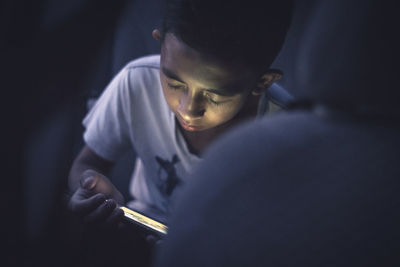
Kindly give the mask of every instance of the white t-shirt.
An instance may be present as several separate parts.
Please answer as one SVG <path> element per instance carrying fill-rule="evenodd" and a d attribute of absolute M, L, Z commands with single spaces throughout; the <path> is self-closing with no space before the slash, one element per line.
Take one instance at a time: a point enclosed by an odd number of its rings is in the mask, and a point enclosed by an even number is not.
<path fill-rule="evenodd" d="M 152 207 L 164 213 L 168 211 L 169 201 L 173 191 L 189 177 L 194 165 L 202 159 L 190 152 L 182 134 L 176 124 L 175 116 L 166 103 L 162 90 L 160 80 L 160 55 L 154 55 L 137 59 L 126 65 L 116 76 L 104 91 L 96 103 L 83 120 L 83 124 L 86 129 L 84 133 L 84 141 L 96 154 L 110 161 L 115 161 L 128 149 L 134 149 L 138 158 L 137 159 L 131 182 L 130 191 L 135 201 L 127 204 L 128 206 L 142 210 L 146 207 Z"/>
<path fill-rule="evenodd" d="M 134 60 L 122 69 L 107 87 L 94 106 L 84 119 L 83 123 L 86 128 L 84 135 L 84 141 L 96 154 L 110 161 L 116 161 L 126 150 L 132 147 L 138 156 L 130 187 L 130 191 L 136 202 L 130 206 L 141 205 L 153 207 L 163 212 L 167 211 L 169 199 L 176 186 L 184 182 L 182 178 L 189 177 L 190 171 L 200 158 L 190 152 L 182 134 L 175 123 L 175 116 L 166 103 L 161 86 L 159 65 L 160 59 L 159 54 Z"/>

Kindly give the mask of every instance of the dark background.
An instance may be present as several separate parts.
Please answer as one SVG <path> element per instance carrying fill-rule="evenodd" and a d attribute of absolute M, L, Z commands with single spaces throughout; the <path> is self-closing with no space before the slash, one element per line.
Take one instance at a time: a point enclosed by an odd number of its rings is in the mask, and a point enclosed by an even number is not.
<path fill-rule="evenodd" d="M 4 0 L 0 5 L 1 98 L 3 103 L 1 113 L 3 151 L 2 156 L 2 215 L 1 232 L 6 242 L 3 260 L 10 266 L 34 266 L 57 260 L 58 267 L 62 263 L 69 265 L 74 258 L 68 258 L 64 249 L 70 245 L 71 237 L 68 231 L 68 221 L 64 215 L 65 194 L 68 172 L 74 158 L 82 145 L 82 129 L 81 121 L 87 110 L 88 101 L 97 97 L 111 79 L 127 62 L 138 57 L 159 52 L 159 44 L 151 37 L 151 31 L 160 24 L 161 0 L 112 1 L 94 0 L 52 0 L 22 1 Z M 292 87 L 290 77 L 295 70 L 292 63 L 295 58 L 296 50 L 307 16 L 315 1 L 299 1 L 290 33 L 286 44 L 274 66 L 282 69 L 286 75 L 280 83 L 290 92 Z M 124 195 L 128 197 L 129 174 L 133 167 L 134 152 L 130 152 L 115 168 L 112 177 Z"/>
<path fill-rule="evenodd" d="M 88 101 L 97 97 L 115 74 L 130 60 L 147 54 L 158 53 L 159 43 L 152 41 L 151 32 L 159 23 L 160 9 L 159 1 L 126 1 L 122 0 L 110 1 L 78 0 L 14 1 L 1 1 L 1 40 L 2 120 L 3 146 L 2 213 L 1 230 L 6 242 L 6 252 L 2 258 L 9 266 L 37 266 L 57 260 L 57 265 L 63 263 L 68 266 L 73 260 L 64 251 L 70 244 L 68 221 L 64 213 L 65 194 L 68 172 L 74 158 L 82 145 L 82 128 L 81 121 L 87 110 Z M 134 166 L 127 163 L 134 157 L 133 152 L 117 166 L 113 176 L 126 177 L 118 173 L 128 173 Z M 128 179 L 117 179 L 118 186 L 126 195 Z"/>

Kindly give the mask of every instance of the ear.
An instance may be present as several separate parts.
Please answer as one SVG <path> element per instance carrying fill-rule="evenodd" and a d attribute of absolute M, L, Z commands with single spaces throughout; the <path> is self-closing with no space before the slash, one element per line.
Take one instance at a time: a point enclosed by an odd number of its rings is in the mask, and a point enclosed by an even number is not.
<path fill-rule="evenodd" d="M 161 33 L 158 29 L 154 29 L 152 32 L 152 35 L 154 39 L 160 41 L 161 39 Z"/>
<path fill-rule="evenodd" d="M 269 69 L 267 72 L 262 75 L 257 85 L 257 89 L 256 87 L 252 92 L 253 95 L 260 95 L 267 89 L 275 82 L 281 79 L 283 74 L 281 70 L 273 69 Z"/>

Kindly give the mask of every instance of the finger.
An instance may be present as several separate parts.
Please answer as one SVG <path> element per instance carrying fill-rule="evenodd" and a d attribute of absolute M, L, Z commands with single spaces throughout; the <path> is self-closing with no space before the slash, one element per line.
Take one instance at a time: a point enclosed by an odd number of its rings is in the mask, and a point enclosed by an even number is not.
<path fill-rule="evenodd" d="M 88 190 L 91 190 L 95 188 L 99 180 L 100 175 L 96 172 L 93 170 L 89 169 L 89 170 L 84 171 L 81 176 L 80 183 L 82 187 Z"/>
<path fill-rule="evenodd" d="M 72 198 L 77 201 L 85 200 L 88 199 L 97 194 L 96 192 L 89 190 L 86 189 L 82 187 L 79 187 L 73 195 Z"/>
<path fill-rule="evenodd" d="M 115 199 L 117 203 L 121 205 L 125 203 L 125 201 L 123 196 L 115 187 L 113 193 L 112 198 Z"/>
<path fill-rule="evenodd" d="M 98 193 L 103 193 L 108 198 L 112 198 L 117 201 L 117 203 L 121 204 L 125 203 L 123 196 L 107 177 L 102 174 L 90 169 L 88 169 L 82 173 L 81 180 L 81 187 L 87 190 Z"/>
<path fill-rule="evenodd" d="M 106 201 L 106 197 L 102 194 L 100 193 L 92 196 L 88 198 L 84 198 L 83 194 L 80 194 L 78 191 L 75 195 L 71 198 L 69 206 L 70 206 L 70 210 L 74 213 L 82 215 L 89 213 L 94 210 L 100 205 Z"/>
<path fill-rule="evenodd" d="M 108 198 L 113 198 L 117 200 L 118 202 L 122 203 L 124 203 L 119 201 L 122 196 L 110 181 L 107 177 L 102 174 L 90 169 L 82 173 L 80 182 L 82 187 L 88 190 L 90 190 L 94 192 L 101 193 L 105 194 Z"/>
<path fill-rule="evenodd" d="M 110 215 L 117 206 L 115 201 L 111 199 L 107 199 L 104 203 L 99 206 L 93 211 L 84 218 L 84 222 L 89 224 L 99 222 L 105 221 L 108 216 L 110 216 Z"/>
<path fill-rule="evenodd" d="M 124 211 L 119 208 L 115 208 L 117 209 L 114 209 L 108 218 L 107 218 L 105 223 L 108 225 L 116 225 L 122 221 L 124 216 Z"/>

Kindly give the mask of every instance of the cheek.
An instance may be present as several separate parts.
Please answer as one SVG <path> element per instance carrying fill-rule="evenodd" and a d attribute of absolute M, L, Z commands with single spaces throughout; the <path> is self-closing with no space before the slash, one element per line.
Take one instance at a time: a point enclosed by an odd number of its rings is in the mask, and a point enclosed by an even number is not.
<path fill-rule="evenodd" d="M 209 120 L 214 122 L 217 123 L 222 123 L 227 121 L 233 118 L 240 110 L 242 106 L 242 105 L 241 101 L 236 101 L 236 102 L 218 106 L 211 106 L 207 109 L 209 116 Z"/>

